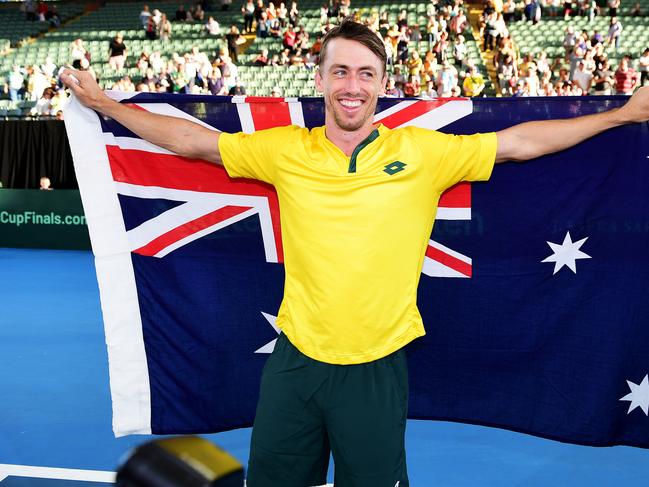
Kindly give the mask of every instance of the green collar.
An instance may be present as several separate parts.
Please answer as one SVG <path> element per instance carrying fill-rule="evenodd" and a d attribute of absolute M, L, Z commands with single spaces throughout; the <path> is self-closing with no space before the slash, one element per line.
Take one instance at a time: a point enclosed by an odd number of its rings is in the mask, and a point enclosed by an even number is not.
<path fill-rule="evenodd" d="M 349 164 L 348 173 L 356 173 L 357 162 L 356 164 L 357 157 L 361 150 L 378 138 L 379 134 L 378 129 L 374 129 L 354 150 L 351 156 Z"/>

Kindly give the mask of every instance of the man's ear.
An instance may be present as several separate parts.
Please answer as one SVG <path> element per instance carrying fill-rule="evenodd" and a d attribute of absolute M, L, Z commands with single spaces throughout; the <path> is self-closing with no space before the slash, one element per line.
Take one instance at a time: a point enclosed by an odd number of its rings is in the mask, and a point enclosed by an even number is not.
<path fill-rule="evenodd" d="M 387 72 L 388 71 L 384 72 L 381 82 L 381 88 L 379 94 L 381 95 L 385 95 L 385 93 L 388 77 Z"/>
<path fill-rule="evenodd" d="M 324 91 L 323 81 L 319 66 L 318 68 L 317 66 L 315 73 L 314 78 L 315 85 L 318 92 L 323 93 Z"/>

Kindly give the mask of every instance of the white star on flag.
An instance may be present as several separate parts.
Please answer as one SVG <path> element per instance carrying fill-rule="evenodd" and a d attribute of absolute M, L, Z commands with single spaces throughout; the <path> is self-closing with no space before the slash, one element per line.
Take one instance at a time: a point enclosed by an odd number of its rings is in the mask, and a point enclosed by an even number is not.
<path fill-rule="evenodd" d="M 636 384 L 628 380 L 627 383 L 631 391 L 630 393 L 620 399 L 620 401 L 631 401 L 627 414 L 630 414 L 635 408 L 640 407 L 645 415 L 649 415 L 649 375 L 646 375 L 640 384 Z"/>
<path fill-rule="evenodd" d="M 575 242 L 572 241 L 569 231 L 568 231 L 562 244 L 557 244 L 547 241 L 547 244 L 551 247 L 553 254 L 540 262 L 555 262 L 555 265 L 553 275 L 557 273 L 563 266 L 567 266 L 569 268 L 576 274 L 576 260 L 581 259 L 587 259 L 592 257 L 579 250 L 580 248 L 588 238 L 587 237 Z"/>
<path fill-rule="evenodd" d="M 253 353 L 258 353 L 269 354 L 273 352 L 277 339 L 275 339 L 260 348 Z M 281 331 L 276 324 L 276 316 L 264 312 L 260 312 L 268 322 L 279 335 Z"/>

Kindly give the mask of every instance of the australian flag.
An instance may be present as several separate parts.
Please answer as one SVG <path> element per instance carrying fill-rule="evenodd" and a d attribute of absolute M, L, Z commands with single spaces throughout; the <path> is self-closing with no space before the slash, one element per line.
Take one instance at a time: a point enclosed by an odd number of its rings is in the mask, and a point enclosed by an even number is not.
<path fill-rule="evenodd" d="M 428 334 L 408 346 L 411 392 L 409 413 L 411 418 L 451 420 L 505 428 L 558 440 L 596 446 L 622 444 L 649 448 L 649 152 L 647 124 L 634 124 L 609 131 L 568 150 L 524 163 L 499 165 L 488 182 L 458 185 L 443 194 L 423 265 L 418 300 Z M 272 187 L 253 180 L 231 180 L 220 166 L 183 158 L 147 142 L 125 128 L 72 100 L 66 114 L 66 123 L 96 261 L 108 351 L 115 434 L 215 432 L 250 425 L 254 416 L 261 369 L 278 336 L 275 318 L 282 297 L 284 273 L 278 199 Z M 380 100 L 374 121 L 392 128 L 412 125 L 459 134 L 494 131 L 529 120 L 569 118 L 619 107 L 625 100 L 612 97 L 577 98 Z M 309 127 L 324 124 L 323 100 L 110 93 L 112 97 L 134 108 L 188 119 L 219 132 L 249 132 L 289 123 Z"/>

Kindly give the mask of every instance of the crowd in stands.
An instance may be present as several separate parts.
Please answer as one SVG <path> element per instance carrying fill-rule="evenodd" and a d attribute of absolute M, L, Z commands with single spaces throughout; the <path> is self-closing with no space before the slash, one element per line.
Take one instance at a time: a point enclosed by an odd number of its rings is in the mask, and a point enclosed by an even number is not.
<path fill-rule="evenodd" d="M 21 4 L 21 9 L 25 14 L 26 21 L 31 21 L 48 22 L 53 27 L 58 27 L 61 23 L 61 19 L 55 4 L 48 4 L 42 1 L 36 2 L 30 0 L 26 0 Z"/>
<path fill-rule="evenodd" d="M 480 29 L 484 40 L 483 47 L 485 51 L 493 51 L 493 60 L 497 75 L 499 93 L 505 96 L 571 96 L 594 95 L 631 95 L 638 87 L 649 84 L 649 46 L 640 46 L 635 60 L 626 54 L 617 62 L 611 59 L 611 53 L 615 54 L 619 48 L 624 26 L 618 15 L 621 0 L 607 0 L 607 10 L 599 7 L 596 0 L 561 1 L 549 0 L 542 2 L 538 0 L 526 0 L 522 5 L 511 0 L 505 0 L 503 4 L 493 0 L 487 0 L 482 14 Z M 576 16 L 588 17 L 590 24 L 596 16 L 606 15 L 610 17 L 608 31 L 600 34 L 595 28 L 578 31 L 571 25 L 567 26 L 562 41 L 565 55 L 550 59 L 544 50 L 536 55 L 527 52 L 521 56 L 516 48 L 516 39 L 509 34 L 508 25 L 512 22 L 525 22 L 536 24 L 542 21 L 544 11 L 551 17 L 562 17 L 567 21 Z M 645 15 L 637 2 L 630 11 L 630 15 L 636 17 Z"/>
<path fill-rule="evenodd" d="M 131 52 L 121 33 L 106 42 L 106 59 L 92 59 L 81 38 L 71 42 L 69 64 L 77 69 L 90 71 L 97 78 L 93 64 L 100 63 L 122 76 L 108 88 L 124 91 L 137 91 L 223 95 L 242 95 L 247 91 L 239 76 L 241 48 L 256 38 L 276 38 L 278 47 L 275 53 L 263 48 L 252 62 L 255 67 L 289 65 L 313 69 L 317 64 L 323 37 L 341 18 L 351 15 L 367 25 L 383 40 L 388 56 L 388 77 L 386 97 L 416 97 L 483 96 L 487 83 L 474 59 L 467 55 L 467 37 L 472 30 L 462 0 L 431 0 L 426 7 L 425 24 L 411 24 L 406 9 L 400 12 L 395 22 L 390 22 L 387 10 L 373 10 L 361 17 L 348 0 L 328 0 L 320 10 L 320 32 L 309 32 L 304 28 L 298 3 L 261 0 L 244 0 L 241 9 L 241 24 L 222 27 L 218 21 L 218 14 L 204 11 L 201 2 L 194 3 L 187 9 L 181 4 L 173 14 L 143 6 L 139 19 L 144 38 L 168 41 L 174 34 L 174 28 L 178 23 L 197 22 L 204 24 L 204 35 L 221 37 L 224 43 L 218 52 L 204 52 L 195 46 L 187 53 L 175 53 L 167 58 L 159 52 Z M 608 0 L 608 10 L 604 13 L 594 0 L 523 0 L 486 0 L 479 27 L 483 50 L 492 53 L 497 80 L 496 92 L 504 96 L 530 96 L 630 94 L 639 86 L 649 83 L 649 47 L 639 52 L 636 61 L 624 56 L 616 65 L 608 58 L 608 53 L 617 49 L 624 30 L 622 21 L 617 17 L 619 0 Z M 610 29 L 605 33 L 585 30 L 578 32 L 568 25 L 563 41 L 566 55 L 551 59 L 544 53 L 520 55 L 508 27 L 513 22 L 542 23 L 545 12 L 550 17 L 610 15 Z M 42 64 L 25 67 L 15 66 L 2 87 L 11 100 L 29 99 L 35 102 L 31 114 L 59 116 L 67 95 L 57 80 L 58 67 L 49 58 Z M 50 7 L 41 2 L 24 2 L 25 17 L 30 21 L 46 21 L 52 18 Z M 126 69 L 136 67 L 138 76 L 126 75 Z M 632 11 L 632 15 L 644 15 L 638 4 Z M 272 96 L 282 96 L 280 88 L 273 88 Z M 224 0 L 221 10 L 227 10 L 232 2 Z"/>

